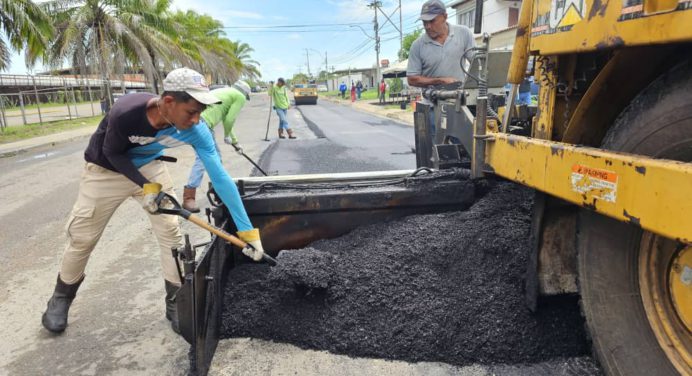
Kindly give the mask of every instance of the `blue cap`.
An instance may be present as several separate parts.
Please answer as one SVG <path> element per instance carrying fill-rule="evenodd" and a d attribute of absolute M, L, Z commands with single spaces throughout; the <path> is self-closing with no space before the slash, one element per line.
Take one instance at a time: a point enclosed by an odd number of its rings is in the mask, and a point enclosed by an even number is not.
<path fill-rule="evenodd" d="M 446 7 L 442 1 L 438 0 L 429 0 L 424 3 L 421 9 L 421 15 L 419 19 L 423 21 L 430 21 L 437 16 L 442 14 L 446 14 Z"/>

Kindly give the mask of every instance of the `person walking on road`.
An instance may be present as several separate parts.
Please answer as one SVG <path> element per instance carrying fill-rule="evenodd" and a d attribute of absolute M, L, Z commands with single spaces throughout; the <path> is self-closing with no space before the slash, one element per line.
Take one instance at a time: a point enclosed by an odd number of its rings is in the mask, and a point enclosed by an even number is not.
<path fill-rule="evenodd" d="M 378 92 L 379 96 L 379 103 L 384 105 L 385 101 L 386 83 L 384 79 L 385 78 L 382 78 L 380 83 L 379 84 Z"/>
<path fill-rule="evenodd" d="M 287 112 L 290 106 L 290 103 L 288 97 L 288 91 L 285 85 L 285 82 L 283 78 L 278 78 L 275 86 L 270 80 L 268 94 L 272 97 L 274 104 L 274 108 L 279 118 L 279 123 L 278 134 L 280 139 L 285 139 L 284 130 L 287 132 L 289 139 L 295 139 L 292 129 L 289 126 L 287 119 Z"/>
<path fill-rule="evenodd" d="M 361 81 L 359 80 L 356 85 L 357 97 L 358 100 L 362 99 L 361 98 L 361 94 L 363 90 L 363 85 Z"/>
<path fill-rule="evenodd" d="M 352 80 L 351 88 L 350 90 L 351 102 L 355 102 L 356 98 L 356 88 L 354 83 Z"/>
<path fill-rule="evenodd" d="M 230 87 L 221 88 L 210 91 L 220 102 L 209 106 L 201 113 L 201 117 L 208 126 L 214 142 L 217 153 L 221 158 L 221 152 L 214 138 L 213 128 L 218 124 L 222 122 L 224 130 L 224 142 L 229 145 L 233 146 L 235 150 L 242 153 L 242 148 L 233 130 L 236 119 L 241 110 L 250 96 L 251 89 L 247 83 L 243 81 L 238 81 Z M 187 210 L 193 213 L 198 213 L 200 210 L 196 203 L 196 189 L 201 185 L 205 170 L 204 164 L 198 154 L 196 156 L 195 161 L 190 172 L 187 185 L 184 186 L 182 207 Z"/>
<path fill-rule="evenodd" d="M 102 120 L 91 138 L 84 154 L 86 162 L 81 176 L 78 197 L 67 220 L 66 231 L 68 237 L 54 291 L 42 316 L 42 324 L 48 331 L 62 333 L 68 325 L 68 311 L 85 276 L 84 272 L 91 254 L 114 212 L 126 200 L 131 197 L 141 204 L 147 213 L 158 242 L 165 286 L 166 317 L 171 323 L 172 329 L 179 334 L 176 293 L 181 284 L 175 260 L 171 256 L 171 248 L 183 245 L 178 216 L 157 214 L 156 198 L 161 191 L 175 197 L 172 181 L 164 162 L 172 159 L 163 155 L 164 149 L 182 145 L 191 145 L 204 163 L 215 189 L 230 212 L 238 231 L 238 236 L 255 248 L 242 251 L 258 262 L 264 253 L 258 229 L 253 227 L 244 208 L 237 187 L 222 166 L 207 125 L 199 116 L 205 107 L 220 101 L 209 90 L 202 75 L 188 67 L 172 70 L 163 81 L 164 92 L 159 96 L 149 93 L 134 93 L 121 97 Z"/>

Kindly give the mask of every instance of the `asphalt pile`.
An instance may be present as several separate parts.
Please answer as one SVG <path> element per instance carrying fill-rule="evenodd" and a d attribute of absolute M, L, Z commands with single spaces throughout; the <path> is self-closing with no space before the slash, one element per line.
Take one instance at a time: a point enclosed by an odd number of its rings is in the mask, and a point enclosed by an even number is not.
<path fill-rule="evenodd" d="M 502 182 L 494 184 L 487 193 L 466 211 L 412 216 L 391 222 L 361 227 L 342 237 L 314 242 L 309 248 L 280 252 L 278 267 L 249 263 L 233 268 L 226 282 L 221 337 L 250 337 L 289 343 L 308 349 L 325 350 L 338 354 L 410 361 L 438 361 L 456 365 L 533 363 L 588 354 L 589 348 L 576 298 L 570 297 L 542 301 L 537 313 L 530 312 L 525 306 L 524 289 L 533 192 L 517 185 Z"/>

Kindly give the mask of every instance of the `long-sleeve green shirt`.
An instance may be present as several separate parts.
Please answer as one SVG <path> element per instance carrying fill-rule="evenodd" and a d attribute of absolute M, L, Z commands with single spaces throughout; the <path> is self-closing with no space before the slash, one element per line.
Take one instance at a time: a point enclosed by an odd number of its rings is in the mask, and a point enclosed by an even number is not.
<path fill-rule="evenodd" d="M 224 137 L 231 137 L 232 142 L 236 143 L 237 139 L 233 131 L 235 121 L 240 111 L 246 102 L 246 98 L 244 94 L 238 90 L 232 87 L 215 89 L 210 92 L 222 102 L 207 107 L 202 113 L 201 116 L 210 128 L 214 128 L 218 123 L 223 122 L 224 132 Z"/>
<path fill-rule="evenodd" d="M 281 87 L 277 85 L 272 85 L 267 93 L 273 98 L 274 105 L 276 108 L 283 109 L 288 109 L 289 107 L 288 90 L 285 85 Z"/>

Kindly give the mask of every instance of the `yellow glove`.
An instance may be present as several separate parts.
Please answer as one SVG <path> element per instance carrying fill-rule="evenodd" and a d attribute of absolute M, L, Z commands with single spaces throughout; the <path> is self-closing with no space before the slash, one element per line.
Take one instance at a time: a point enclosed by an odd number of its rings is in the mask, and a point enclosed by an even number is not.
<path fill-rule="evenodd" d="M 143 185 L 143 194 L 142 207 L 150 213 L 154 214 L 158 211 L 158 207 L 155 201 L 162 188 L 162 185 L 158 183 L 147 183 Z"/>
<path fill-rule="evenodd" d="M 239 238 L 249 244 L 242 251 L 244 255 L 251 258 L 255 261 L 261 261 L 263 257 L 264 253 L 263 247 L 260 239 L 260 235 L 259 230 L 255 228 L 255 229 L 244 231 L 238 231 L 237 234 Z"/>

